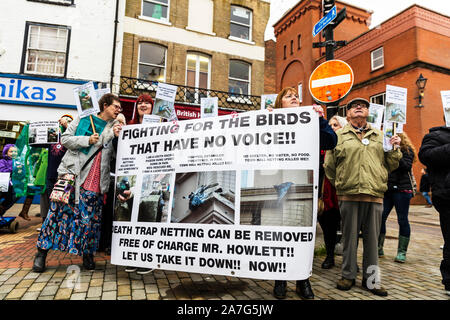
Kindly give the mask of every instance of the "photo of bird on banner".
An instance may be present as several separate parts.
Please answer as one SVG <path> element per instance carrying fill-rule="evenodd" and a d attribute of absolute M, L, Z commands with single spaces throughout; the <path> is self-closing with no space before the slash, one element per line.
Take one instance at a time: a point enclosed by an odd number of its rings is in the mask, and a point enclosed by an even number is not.
<path fill-rule="evenodd" d="M 209 107 L 205 107 L 204 109 L 204 113 L 208 114 L 212 114 L 214 111 L 214 106 L 212 103 Z"/>
<path fill-rule="evenodd" d="M 208 186 L 202 185 L 193 192 L 192 192 L 188 195 L 189 201 L 189 208 L 190 210 L 194 210 L 199 207 L 215 192 L 219 193 L 222 192 L 222 188 L 219 188 L 213 191 L 209 192 L 204 192 L 207 190 L 215 187 L 218 186 L 218 183 L 212 183 L 214 184 L 206 185 Z"/>
<path fill-rule="evenodd" d="M 118 194 L 119 194 L 124 197 L 126 197 L 125 193 L 123 192 L 130 190 L 131 186 L 129 181 L 127 177 L 123 177 L 119 182 L 117 182 L 116 186 Z"/>
<path fill-rule="evenodd" d="M 290 188 L 294 183 L 290 182 L 285 182 L 278 185 L 274 185 L 273 187 L 274 187 L 278 194 L 277 205 L 280 205 L 284 198 L 288 192 Z"/>
<path fill-rule="evenodd" d="M 82 89 L 84 90 L 80 90 L 80 91 L 78 94 L 80 101 L 81 107 L 83 111 L 86 110 L 93 108 L 93 104 L 92 103 L 90 94 L 89 89 Z"/>
<path fill-rule="evenodd" d="M 392 103 L 387 103 L 386 108 L 386 121 L 391 122 L 405 123 L 406 121 L 406 111 L 405 113 L 406 106 L 398 104 Z"/>

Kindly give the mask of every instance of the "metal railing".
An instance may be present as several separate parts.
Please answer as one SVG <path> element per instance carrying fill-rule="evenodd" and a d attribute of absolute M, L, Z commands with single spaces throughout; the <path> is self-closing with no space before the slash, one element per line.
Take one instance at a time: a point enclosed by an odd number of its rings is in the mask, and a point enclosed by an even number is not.
<path fill-rule="evenodd" d="M 257 96 L 238 94 L 215 90 L 178 85 L 175 85 L 178 87 L 175 102 L 181 103 L 187 105 L 200 106 L 200 99 L 203 97 L 218 97 L 218 106 L 222 109 L 228 109 L 240 111 L 260 110 L 261 97 Z M 130 97 L 135 98 L 144 93 L 148 94 L 154 98 L 155 98 L 158 82 L 154 81 L 127 77 L 120 77 L 120 84 L 119 95 L 125 97 Z"/>

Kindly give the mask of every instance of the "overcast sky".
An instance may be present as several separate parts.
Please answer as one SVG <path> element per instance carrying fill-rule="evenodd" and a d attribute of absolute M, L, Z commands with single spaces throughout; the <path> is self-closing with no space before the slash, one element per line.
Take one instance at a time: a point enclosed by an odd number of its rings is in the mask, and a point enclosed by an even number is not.
<path fill-rule="evenodd" d="M 450 0 L 372 0 L 345 0 L 341 1 L 373 12 L 372 16 L 372 20 L 369 27 L 371 29 L 415 3 L 422 6 L 446 15 L 450 17 Z M 272 25 L 280 19 L 282 15 L 295 5 L 301 1 L 299 0 L 271 0 L 270 18 L 265 33 L 265 40 L 271 39 L 275 39 Z"/>

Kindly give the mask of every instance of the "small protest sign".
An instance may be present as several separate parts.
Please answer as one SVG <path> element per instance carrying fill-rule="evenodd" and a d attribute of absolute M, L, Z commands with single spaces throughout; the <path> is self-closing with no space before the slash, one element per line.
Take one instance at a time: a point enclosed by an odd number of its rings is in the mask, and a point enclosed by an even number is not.
<path fill-rule="evenodd" d="M 92 81 L 85 84 L 78 86 L 73 89 L 75 100 L 80 118 L 83 118 L 92 115 L 97 115 L 100 111 L 96 90 Z"/>
<path fill-rule="evenodd" d="M 261 110 L 265 110 L 269 108 L 269 107 L 273 109 L 274 108 L 276 97 L 277 99 L 277 94 L 268 94 L 266 95 L 261 95 Z"/>
<path fill-rule="evenodd" d="M 385 117 L 385 121 L 390 122 L 402 123 L 406 123 L 407 89 L 405 88 L 390 85 L 386 85 L 386 102 Z"/>
<path fill-rule="evenodd" d="M 10 173 L 8 172 L 0 172 L 0 192 L 8 192 L 10 177 Z"/>
<path fill-rule="evenodd" d="M 380 104 L 370 103 L 369 110 L 369 114 L 367 120 L 367 122 L 371 124 L 371 126 L 380 130 L 381 130 L 382 125 L 383 121 L 383 115 L 385 108 L 385 106 Z"/>
<path fill-rule="evenodd" d="M 102 96 L 106 94 L 111 93 L 111 92 L 110 88 L 100 88 L 102 89 L 97 89 L 96 92 L 97 99 L 100 100 Z"/>
<path fill-rule="evenodd" d="M 441 96 L 443 105 L 444 115 L 447 128 L 448 127 L 450 127 L 450 90 L 446 90 L 448 91 L 441 91 Z"/>
<path fill-rule="evenodd" d="M 201 118 L 205 118 L 216 117 L 218 116 L 218 97 L 206 98 L 201 97 Z"/>
<path fill-rule="evenodd" d="M 174 106 L 174 104 L 177 88 L 179 87 L 159 82 L 158 85 L 157 92 L 155 98 L 155 104 L 152 111 L 152 114 L 157 115 L 170 121 L 178 120 Z"/>
<path fill-rule="evenodd" d="M 160 116 L 151 114 L 144 114 L 142 123 L 144 124 L 153 123 L 157 123 L 162 122 L 162 118 Z"/>
<path fill-rule="evenodd" d="M 30 123 L 29 127 L 28 142 L 30 145 L 37 144 L 55 144 L 59 143 L 59 135 L 60 131 L 58 121 L 35 121 Z"/>

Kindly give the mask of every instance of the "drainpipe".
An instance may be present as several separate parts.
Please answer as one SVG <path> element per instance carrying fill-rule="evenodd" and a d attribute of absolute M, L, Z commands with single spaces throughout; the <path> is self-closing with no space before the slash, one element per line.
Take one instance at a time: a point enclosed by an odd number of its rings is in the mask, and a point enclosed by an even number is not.
<path fill-rule="evenodd" d="M 111 74 L 110 83 L 111 93 L 113 93 L 113 80 L 115 73 L 114 75 L 115 61 L 116 50 L 117 30 L 119 21 L 118 21 L 119 1 L 121 0 L 116 0 L 116 7 L 114 25 L 114 33 L 113 44 L 112 59 Z"/>

